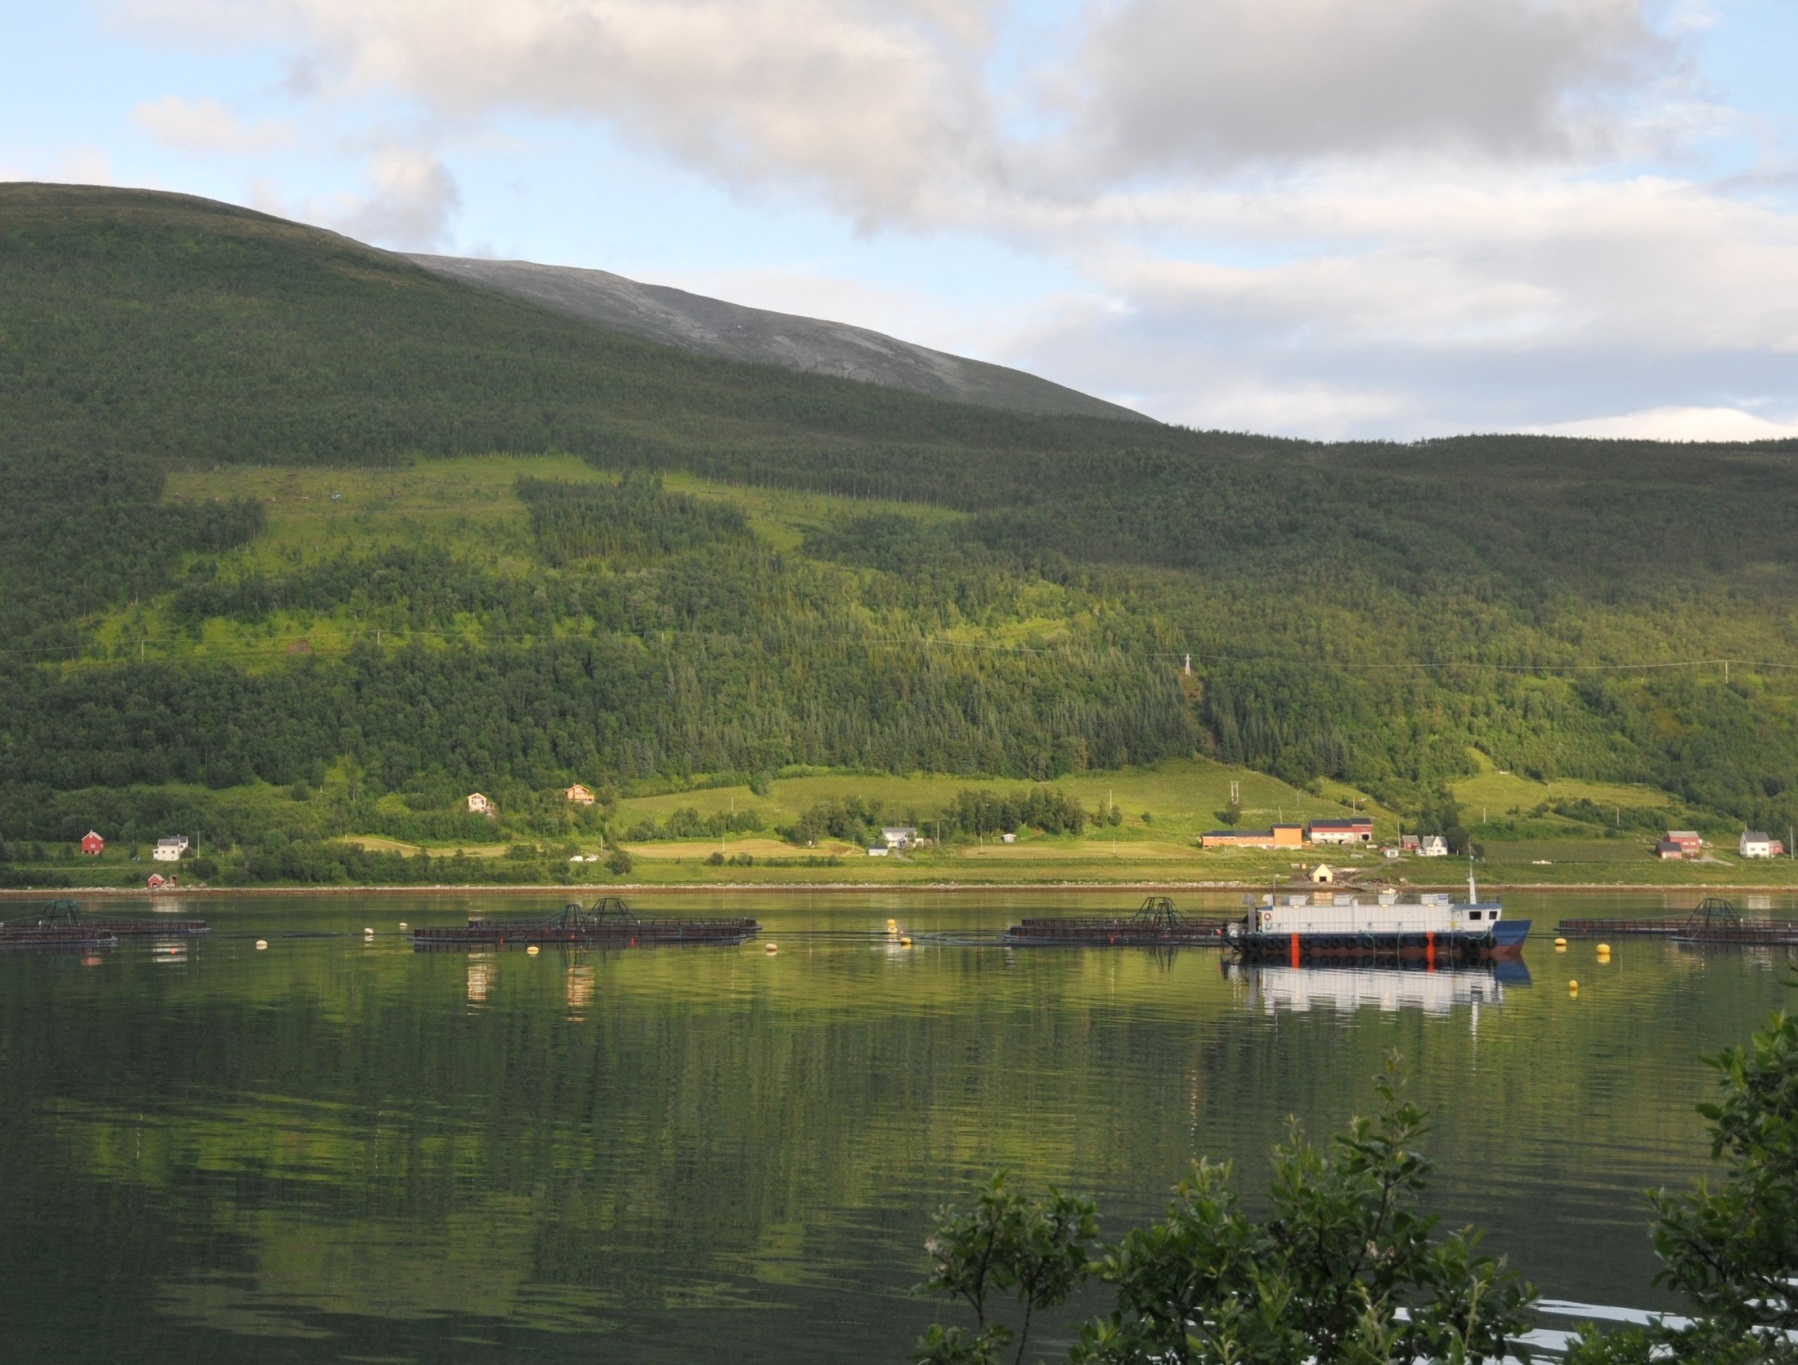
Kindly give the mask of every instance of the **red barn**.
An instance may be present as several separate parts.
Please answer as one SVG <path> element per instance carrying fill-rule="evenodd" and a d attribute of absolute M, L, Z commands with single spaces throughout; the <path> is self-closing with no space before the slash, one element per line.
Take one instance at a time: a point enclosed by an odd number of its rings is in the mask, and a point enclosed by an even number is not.
<path fill-rule="evenodd" d="M 82 853 L 91 856 L 98 856 L 103 853 L 105 846 L 105 839 L 92 829 L 80 840 L 80 848 Z"/>

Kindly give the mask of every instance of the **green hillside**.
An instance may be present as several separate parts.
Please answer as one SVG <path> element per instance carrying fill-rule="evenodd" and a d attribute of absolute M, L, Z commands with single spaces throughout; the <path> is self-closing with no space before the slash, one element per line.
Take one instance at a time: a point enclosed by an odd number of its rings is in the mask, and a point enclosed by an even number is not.
<path fill-rule="evenodd" d="M 452 280 L 330 234 L 200 200 L 142 192 L 0 185 L 0 469 L 12 515 L 0 548 L 0 841 L 67 841 L 104 812 L 131 839 L 178 819 L 245 849 L 352 834 L 451 844 L 481 835 L 452 806 L 471 787 L 500 796 L 507 840 L 567 831 L 558 789 L 577 778 L 621 802 L 583 817 L 590 832 L 624 818 L 632 794 L 819 771 L 951 774 L 969 784 L 1038 782 L 1198 755 L 1352 801 L 1368 795 L 1410 823 L 1465 829 L 1481 773 L 1509 773 L 1535 794 L 1484 811 L 1483 839 L 1643 838 L 1649 822 L 1676 815 L 1722 834 L 1746 821 L 1782 831 L 1798 817 L 1797 443 L 1710 447 L 1483 436 L 1417 444 L 1318 444 L 1091 419 L 1022 416 L 641 344 Z M 1619 784 L 1644 793 L 1634 825 L 1574 785 Z M 329 811 L 288 794 L 333 792 Z"/>

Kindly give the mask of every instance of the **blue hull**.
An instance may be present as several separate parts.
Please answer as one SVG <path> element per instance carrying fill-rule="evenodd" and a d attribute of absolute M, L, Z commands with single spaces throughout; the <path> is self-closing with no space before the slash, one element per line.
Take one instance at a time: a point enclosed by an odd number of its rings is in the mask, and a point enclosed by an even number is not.
<path fill-rule="evenodd" d="M 1501 919 L 1493 928 L 1494 943 L 1497 948 L 1514 948 L 1520 946 L 1528 936 L 1532 921 L 1524 920 Z"/>

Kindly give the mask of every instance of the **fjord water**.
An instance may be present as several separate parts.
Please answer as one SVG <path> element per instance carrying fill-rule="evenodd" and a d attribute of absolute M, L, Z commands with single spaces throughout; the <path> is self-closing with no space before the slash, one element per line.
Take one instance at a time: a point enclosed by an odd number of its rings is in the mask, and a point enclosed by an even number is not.
<path fill-rule="evenodd" d="M 930 1213 L 997 1168 L 1098 1196 L 1109 1229 L 1155 1212 L 1194 1157 L 1231 1158 L 1252 1197 L 1290 1114 L 1319 1135 L 1372 1102 L 1370 1079 L 1397 1049 L 1433 1113 L 1434 1201 L 1450 1223 L 1473 1222 L 1551 1297 L 1658 1307 L 1641 1190 L 1705 1173 L 1709 1154 L 1694 1106 L 1713 1085 L 1696 1056 L 1744 1038 L 1782 998 L 1783 952 L 1695 953 L 1654 941 L 1618 941 L 1607 965 L 1583 942 L 1558 955 L 1545 932 L 1559 915 L 1661 912 L 1659 897 L 1510 896 L 1509 912 L 1538 923 L 1524 954 L 1531 982 L 1226 971 L 1215 953 L 961 946 L 949 939 L 1035 914 L 1127 907 L 1129 894 L 792 894 L 655 898 L 644 910 L 755 914 L 765 935 L 743 948 L 415 955 L 396 926 L 555 908 L 559 897 L 292 897 L 187 902 L 215 931 L 190 945 L 129 941 L 102 955 L 0 955 L 0 1352 L 7 1360 L 487 1360 L 522 1352 L 543 1360 L 897 1361 L 933 1309 L 910 1298 Z M 889 916 L 918 938 L 908 949 L 880 935 Z"/>

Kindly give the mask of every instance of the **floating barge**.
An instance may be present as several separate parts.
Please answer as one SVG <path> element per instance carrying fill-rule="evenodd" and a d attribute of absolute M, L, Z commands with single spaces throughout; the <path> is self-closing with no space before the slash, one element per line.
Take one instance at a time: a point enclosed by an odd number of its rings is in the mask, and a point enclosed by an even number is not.
<path fill-rule="evenodd" d="M 1430 967 L 1458 967 L 1517 957 L 1531 926 L 1528 920 L 1504 921 L 1501 903 L 1481 900 L 1470 873 L 1468 900 L 1456 903 L 1448 894 L 1427 894 L 1405 902 L 1393 891 L 1380 892 L 1371 904 L 1352 894 L 1331 893 L 1328 904 L 1311 895 L 1244 897 L 1247 913 L 1230 934 L 1230 944 L 1242 962 L 1281 962 L 1293 967 L 1350 961 L 1415 963 Z"/>
<path fill-rule="evenodd" d="M 1009 929 L 1006 941 L 1011 946 L 1131 946 L 1162 947 L 1178 946 L 1227 948 L 1227 931 L 1236 921 L 1222 918 L 1182 917 L 1168 897 L 1150 896 L 1132 916 L 1104 918 L 1028 918 Z"/>
<path fill-rule="evenodd" d="M 1798 945 L 1798 921 L 1744 918 L 1731 901 L 1720 897 L 1705 897 L 1689 915 L 1629 919 L 1566 919 L 1557 924 L 1557 934 L 1572 938 L 1652 937 L 1693 946 L 1747 946 Z"/>
<path fill-rule="evenodd" d="M 132 918 L 101 918 L 86 914 L 74 900 L 63 899 L 51 902 L 34 918 L 13 920 L 0 924 L 0 946 L 74 947 L 91 946 L 110 947 L 121 937 L 191 937 L 209 932 L 209 925 L 203 920 Z"/>
<path fill-rule="evenodd" d="M 555 916 L 544 920 L 491 920 L 472 917 L 464 927 L 422 928 L 411 931 L 414 950 L 454 950 L 555 945 L 628 948 L 667 945 L 735 945 L 759 934 L 759 923 L 749 918 L 642 917 L 632 912 L 620 897 L 604 897 L 590 909 L 571 903 Z"/>

